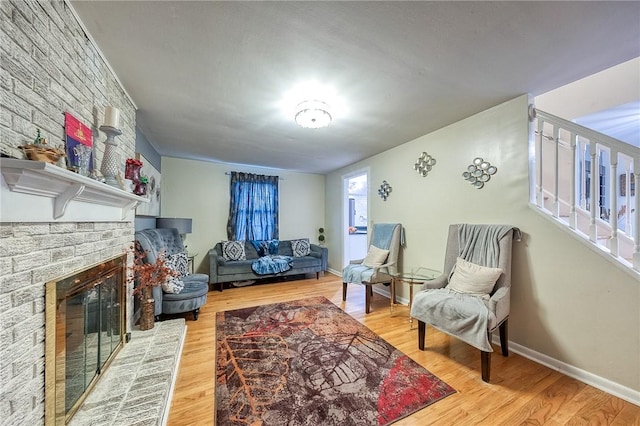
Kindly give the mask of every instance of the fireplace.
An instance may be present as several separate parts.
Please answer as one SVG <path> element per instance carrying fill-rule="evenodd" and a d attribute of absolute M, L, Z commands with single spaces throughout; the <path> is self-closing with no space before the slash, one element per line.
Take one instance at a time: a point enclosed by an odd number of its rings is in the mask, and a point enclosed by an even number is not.
<path fill-rule="evenodd" d="M 126 255 L 121 255 L 65 277 L 46 283 L 45 331 L 46 335 L 45 344 L 45 424 L 65 425 L 77 410 L 109 364 L 123 345 L 125 332 L 125 311 Z"/>

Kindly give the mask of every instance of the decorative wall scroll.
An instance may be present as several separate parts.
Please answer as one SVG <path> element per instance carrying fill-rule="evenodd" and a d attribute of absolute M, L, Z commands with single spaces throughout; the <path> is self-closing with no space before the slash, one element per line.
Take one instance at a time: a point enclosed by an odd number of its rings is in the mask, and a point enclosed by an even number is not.
<path fill-rule="evenodd" d="M 382 184 L 378 190 L 378 194 L 385 202 L 392 191 L 392 188 L 386 180 L 383 180 Z"/>
<path fill-rule="evenodd" d="M 422 176 L 422 177 L 426 177 L 428 173 L 432 170 L 432 168 L 436 163 L 436 159 L 424 151 L 417 160 L 414 166 L 414 168 L 418 174 Z"/>
<path fill-rule="evenodd" d="M 489 181 L 493 175 L 497 172 L 497 167 L 493 166 L 487 161 L 480 157 L 476 157 L 471 165 L 468 166 L 466 171 L 462 174 L 464 179 L 465 179 L 476 188 L 479 189 L 483 188 L 485 183 Z"/>

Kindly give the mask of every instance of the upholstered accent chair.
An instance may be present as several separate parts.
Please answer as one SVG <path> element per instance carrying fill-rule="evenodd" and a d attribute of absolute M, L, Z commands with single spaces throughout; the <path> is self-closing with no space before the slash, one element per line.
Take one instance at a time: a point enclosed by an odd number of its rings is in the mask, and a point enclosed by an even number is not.
<path fill-rule="evenodd" d="M 188 312 L 192 312 L 194 320 L 198 319 L 200 307 L 204 305 L 207 299 L 209 276 L 205 274 L 188 274 L 180 278 L 184 283 L 184 288 L 178 293 L 170 293 L 163 291 L 161 286 L 153 286 L 153 295 L 155 302 L 155 316 L 158 317 L 162 314 L 176 314 Z M 164 250 L 166 256 L 177 254 L 186 251 L 177 228 L 160 228 L 143 230 L 135 233 L 135 238 L 143 250 L 147 252 L 144 261 L 148 263 L 154 263 L 160 253 Z"/>
<path fill-rule="evenodd" d="M 365 312 L 369 314 L 374 284 L 390 284 L 393 277 L 397 272 L 397 266 L 402 236 L 402 225 L 398 223 L 378 223 L 373 225 L 371 235 L 369 249 L 367 255 L 364 259 L 352 260 L 343 270 L 343 301 L 346 301 L 348 283 L 360 284 L 366 286 L 365 293 Z"/>
<path fill-rule="evenodd" d="M 510 309 L 512 242 L 515 236 L 520 239 L 520 229 L 505 225 L 481 225 L 458 224 L 449 226 L 443 274 L 434 280 L 426 282 L 422 290 L 415 294 L 411 310 L 411 316 L 418 321 L 418 348 L 424 351 L 425 345 L 426 323 L 481 350 L 482 381 L 490 381 L 490 366 L 492 347 L 490 341 L 493 331 L 499 329 L 502 354 L 508 357 L 508 320 Z"/>

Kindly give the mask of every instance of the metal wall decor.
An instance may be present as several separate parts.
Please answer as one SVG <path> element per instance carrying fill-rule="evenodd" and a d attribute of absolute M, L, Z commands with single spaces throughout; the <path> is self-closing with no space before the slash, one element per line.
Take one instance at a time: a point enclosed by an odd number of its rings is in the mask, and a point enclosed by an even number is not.
<path fill-rule="evenodd" d="M 476 157 L 471 165 L 468 166 L 466 171 L 462 174 L 464 179 L 465 179 L 476 188 L 479 189 L 483 188 L 485 183 L 489 181 L 492 175 L 494 175 L 497 171 L 497 167 L 491 165 L 488 161 L 484 161 L 482 157 Z"/>
<path fill-rule="evenodd" d="M 378 194 L 385 202 L 392 191 L 392 188 L 386 180 L 383 180 L 382 184 L 378 190 Z"/>
<path fill-rule="evenodd" d="M 425 152 L 423 152 L 417 160 L 414 166 L 414 168 L 418 174 L 422 176 L 422 177 L 426 177 L 428 173 L 432 170 L 432 168 L 436 163 L 436 159 L 430 155 Z"/>

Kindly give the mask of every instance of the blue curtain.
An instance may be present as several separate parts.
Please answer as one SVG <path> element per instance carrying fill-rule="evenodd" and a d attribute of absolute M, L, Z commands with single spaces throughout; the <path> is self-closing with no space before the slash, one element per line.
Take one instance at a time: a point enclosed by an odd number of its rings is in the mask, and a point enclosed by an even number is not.
<path fill-rule="evenodd" d="M 278 195 L 278 176 L 269 176 L 238 172 L 231 172 L 230 193 L 230 208 L 227 229 L 228 240 L 270 240 L 279 238 L 278 215 L 279 208 Z"/>

